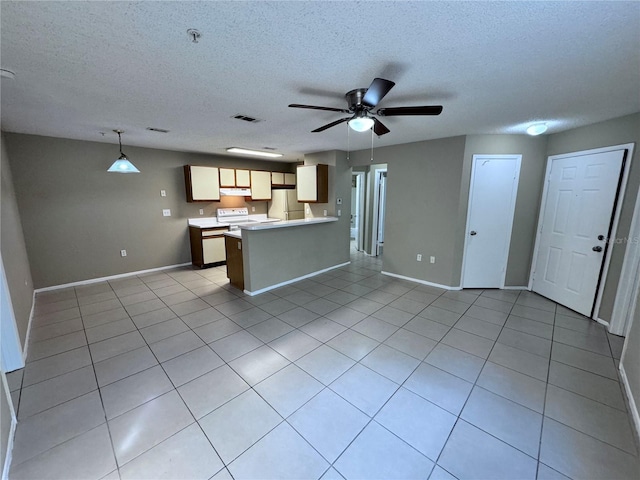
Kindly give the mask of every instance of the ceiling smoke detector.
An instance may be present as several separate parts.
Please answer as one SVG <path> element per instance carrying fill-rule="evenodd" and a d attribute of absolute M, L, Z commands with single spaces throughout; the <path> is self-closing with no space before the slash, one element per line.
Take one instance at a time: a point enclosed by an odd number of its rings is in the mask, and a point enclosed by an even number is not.
<path fill-rule="evenodd" d="M 188 35 L 190 40 L 194 43 L 198 43 L 198 42 L 202 35 L 197 29 L 188 29 L 187 32 Z"/>

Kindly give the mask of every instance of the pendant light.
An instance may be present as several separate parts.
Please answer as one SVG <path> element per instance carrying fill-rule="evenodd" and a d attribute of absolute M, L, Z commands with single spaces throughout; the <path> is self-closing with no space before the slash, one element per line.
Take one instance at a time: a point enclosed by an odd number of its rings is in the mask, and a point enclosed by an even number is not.
<path fill-rule="evenodd" d="M 113 130 L 118 134 L 120 151 L 120 156 L 111 166 L 107 171 L 113 173 L 140 173 L 140 171 L 130 162 L 126 156 L 122 151 L 121 134 L 124 131 L 118 130 Z"/>

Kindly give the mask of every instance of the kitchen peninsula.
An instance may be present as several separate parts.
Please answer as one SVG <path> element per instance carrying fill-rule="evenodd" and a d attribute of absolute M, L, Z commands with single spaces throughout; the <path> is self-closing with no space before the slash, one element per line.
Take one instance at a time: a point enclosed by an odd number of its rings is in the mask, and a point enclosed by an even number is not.
<path fill-rule="evenodd" d="M 342 234 L 339 227 L 338 217 L 316 217 L 311 218 L 256 224 L 240 225 L 238 230 L 225 232 L 227 251 L 227 266 L 231 283 L 251 295 L 256 295 L 289 283 L 348 263 L 348 255 L 344 256 L 344 261 L 336 264 L 335 243 L 325 240 Z M 241 270 L 242 276 L 238 277 Z"/>

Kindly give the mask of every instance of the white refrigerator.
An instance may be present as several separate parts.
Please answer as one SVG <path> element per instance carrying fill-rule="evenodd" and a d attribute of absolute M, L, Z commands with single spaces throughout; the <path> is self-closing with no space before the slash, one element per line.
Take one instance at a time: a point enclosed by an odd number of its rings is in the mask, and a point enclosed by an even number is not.
<path fill-rule="evenodd" d="M 268 217 L 273 218 L 278 218 L 282 220 L 304 219 L 304 204 L 297 201 L 296 189 L 276 189 L 272 191 L 272 198 L 270 204 L 269 204 Z"/>

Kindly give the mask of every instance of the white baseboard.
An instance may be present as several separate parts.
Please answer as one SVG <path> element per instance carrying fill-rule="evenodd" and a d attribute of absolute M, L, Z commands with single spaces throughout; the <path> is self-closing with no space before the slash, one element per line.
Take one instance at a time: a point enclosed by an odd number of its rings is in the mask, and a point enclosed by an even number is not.
<path fill-rule="evenodd" d="M 423 280 L 405 276 L 393 273 L 382 271 L 381 274 L 413 282 L 435 287 L 448 290 L 462 290 L 462 287 L 459 286 L 455 287 L 436 283 Z"/>
<path fill-rule="evenodd" d="M 609 330 L 610 324 L 610 323 L 602 319 L 598 318 L 594 318 L 594 320 L 598 323 L 603 325 L 608 328 L 606 329 Z"/>
<path fill-rule="evenodd" d="M 254 296 L 263 293 L 285 286 L 305 279 L 313 277 L 332 270 L 338 268 L 351 264 L 351 261 L 329 267 L 318 271 L 295 278 L 290 280 L 254 291 L 244 290 L 244 293 L 250 296 Z"/>
<path fill-rule="evenodd" d="M 28 351 L 31 329 L 34 316 L 36 290 L 34 290 L 32 296 L 32 303 L 28 323 L 27 329 L 25 337 L 25 342 L 23 348 L 23 361 L 26 365 L 26 360 L 28 353 Z"/>
<path fill-rule="evenodd" d="M 637 404 L 635 400 L 630 386 L 628 380 L 624 367 L 624 366 L 621 362 L 619 366 L 620 375 L 625 391 L 629 409 L 635 428 L 636 439 L 640 439 L 640 415 Z"/>
<path fill-rule="evenodd" d="M 529 290 L 528 286 L 505 286 L 501 288 L 504 290 Z"/>
<path fill-rule="evenodd" d="M 15 408 L 13 405 L 9 389 L 8 383 L 6 379 L 6 374 L 2 372 L 0 381 L 4 384 L 3 385 L 11 411 L 11 424 L 8 441 L 7 442 L 7 448 L 5 458 L 3 459 L 2 480 L 8 480 L 8 476 L 12 459 L 12 452 L 17 421 L 15 412 Z"/>
<path fill-rule="evenodd" d="M 131 272 L 102 277 L 64 284 L 36 289 L 35 293 L 57 290 L 66 288 L 91 284 L 133 276 L 182 267 L 191 265 L 191 261 L 187 263 L 178 264 Z"/>

